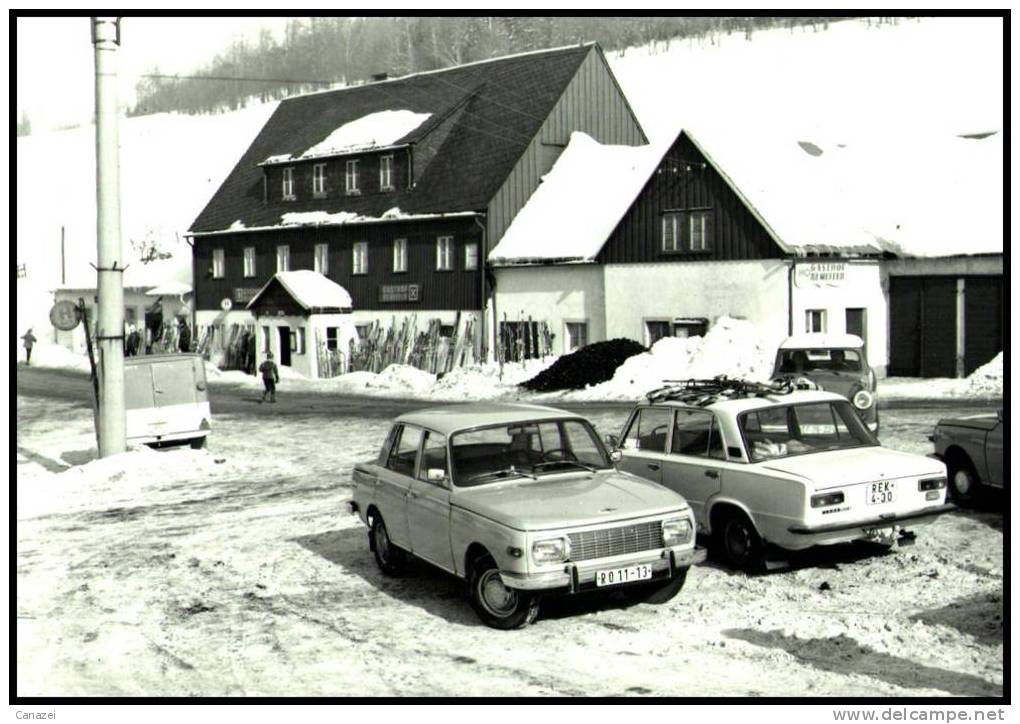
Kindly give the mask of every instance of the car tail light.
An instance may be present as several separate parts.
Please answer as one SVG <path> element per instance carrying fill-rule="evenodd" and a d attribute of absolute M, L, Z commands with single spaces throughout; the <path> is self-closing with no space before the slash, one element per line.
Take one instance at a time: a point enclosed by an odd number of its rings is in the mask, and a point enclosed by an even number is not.
<path fill-rule="evenodd" d="M 844 494 L 842 491 L 811 496 L 811 506 L 814 508 L 825 507 L 839 504 L 844 502 Z"/>
<path fill-rule="evenodd" d="M 946 478 L 940 478 L 932 478 L 920 480 L 918 483 L 918 491 L 927 491 L 938 490 L 946 487 L 947 483 Z"/>

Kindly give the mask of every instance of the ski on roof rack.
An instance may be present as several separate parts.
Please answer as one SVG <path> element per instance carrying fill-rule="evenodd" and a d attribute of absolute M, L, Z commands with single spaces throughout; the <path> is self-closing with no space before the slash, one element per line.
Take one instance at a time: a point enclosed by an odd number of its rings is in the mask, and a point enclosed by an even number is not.
<path fill-rule="evenodd" d="M 694 406 L 706 406 L 725 399 L 739 399 L 753 397 L 764 397 L 789 394 L 797 390 L 818 389 L 816 385 L 806 379 L 789 375 L 777 378 L 767 383 L 728 378 L 724 375 L 709 379 L 664 380 L 665 386 L 647 392 L 645 396 L 650 402 L 677 401 Z"/>

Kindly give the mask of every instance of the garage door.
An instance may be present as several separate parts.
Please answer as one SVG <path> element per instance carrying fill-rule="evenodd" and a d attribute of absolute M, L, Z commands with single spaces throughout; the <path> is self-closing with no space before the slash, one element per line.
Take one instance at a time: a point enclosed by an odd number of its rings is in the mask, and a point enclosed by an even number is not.
<path fill-rule="evenodd" d="M 965 330 L 964 353 L 965 372 L 968 376 L 977 368 L 989 361 L 1003 349 L 1003 277 L 966 277 L 965 282 Z"/>
<path fill-rule="evenodd" d="M 956 323 L 956 279 L 952 277 L 891 277 L 890 282 L 890 363 L 888 369 L 889 375 L 920 377 L 955 377 Z"/>

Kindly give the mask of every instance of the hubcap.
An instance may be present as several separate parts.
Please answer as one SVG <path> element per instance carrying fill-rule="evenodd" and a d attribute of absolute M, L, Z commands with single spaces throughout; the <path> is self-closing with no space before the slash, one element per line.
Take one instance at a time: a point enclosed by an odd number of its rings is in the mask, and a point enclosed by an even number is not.
<path fill-rule="evenodd" d="M 504 617 L 513 613 L 517 604 L 517 593 L 505 586 L 496 570 L 489 570 L 482 575 L 478 585 L 480 590 L 480 599 L 485 608 L 494 615 Z"/>
<path fill-rule="evenodd" d="M 954 486 L 959 493 L 966 494 L 970 491 L 971 485 L 971 479 L 967 471 L 959 470 L 954 474 Z"/>
<path fill-rule="evenodd" d="M 376 549 L 381 559 L 385 561 L 389 561 L 389 545 L 388 536 L 384 524 L 380 523 L 376 528 L 375 539 Z"/>
<path fill-rule="evenodd" d="M 734 559 L 741 560 L 745 557 L 751 545 L 748 531 L 742 526 L 736 523 L 732 523 L 727 530 L 727 542 L 730 552 Z"/>

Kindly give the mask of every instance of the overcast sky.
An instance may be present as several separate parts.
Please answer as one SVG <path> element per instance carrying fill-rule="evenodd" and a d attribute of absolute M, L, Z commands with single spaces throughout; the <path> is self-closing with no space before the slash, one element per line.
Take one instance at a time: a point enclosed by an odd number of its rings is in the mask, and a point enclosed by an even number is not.
<path fill-rule="evenodd" d="M 90 121 L 94 108 L 94 63 L 89 17 L 17 18 L 17 80 L 16 107 L 19 119 L 23 111 L 27 113 L 34 131 Z M 230 44 L 235 35 L 255 37 L 262 26 L 268 26 L 280 39 L 287 18 L 185 17 L 125 17 L 122 22 L 122 42 L 120 50 L 120 67 L 122 72 L 121 99 L 123 104 L 133 104 L 133 89 L 140 75 L 158 66 L 161 72 L 186 73 L 206 63 Z"/>

